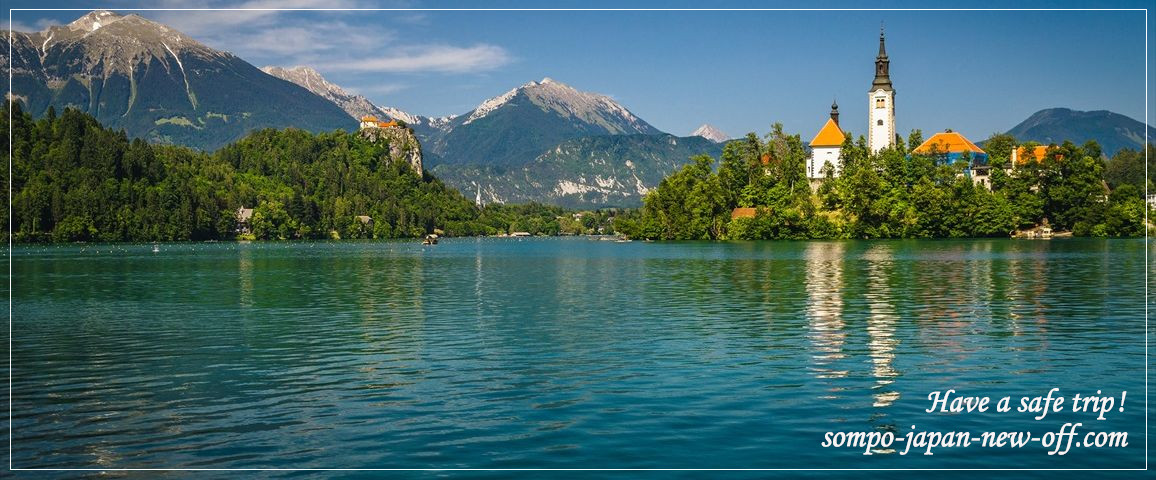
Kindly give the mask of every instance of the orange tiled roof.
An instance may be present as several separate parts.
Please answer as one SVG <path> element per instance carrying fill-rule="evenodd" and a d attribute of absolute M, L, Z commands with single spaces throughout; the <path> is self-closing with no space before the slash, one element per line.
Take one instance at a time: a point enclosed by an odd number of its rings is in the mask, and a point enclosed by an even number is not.
<path fill-rule="evenodd" d="M 982 149 L 957 132 L 941 132 L 934 135 L 914 150 L 914 153 L 921 154 L 930 153 L 933 149 L 938 153 L 960 153 L 964 152 L 981 153 L 985 153 Z"/>
<path fill-rule="evenodd" d="M 370 115 L 366 115 L 366 116 L 361 117 L 361 121 L 364 122 L 376 122 L 379 120 L 374 116 Z"/>
<path fill-rule="evenodd" d="M 816 135 L 810 142 L 810 147 L 824 147 L 841 146 L 845 138 L 845 134 L 834 121 L 833 119 L 828 119 L 824 125 Z"/>
<path fill-rule="evenodd" d="M 1021 164 L 1027 163 L 1031 159 L 1038 161 L 1042 161 L 1046 156 L 1048 147 L 1046 146 L 1040 145 L 1033 148 L 1029 156 L 1025 147 L 1018 147 L 1016 153 L 1017 158 L 1016 163 Z"/>
<path fill-rule="evenodd" d="M 752 207 L 739 207 L 732 210 L 732 219 L 743 218 L 754 218 L 757 213 L 757 209 Z"/>
<path fill-rule="evenodd" d="M 382 128 L 386 128 L 398 125 L 396 121 L 395 120 L 391 120 L 388 122 L 379 122 L 377 123 L 378 127 Z"/>

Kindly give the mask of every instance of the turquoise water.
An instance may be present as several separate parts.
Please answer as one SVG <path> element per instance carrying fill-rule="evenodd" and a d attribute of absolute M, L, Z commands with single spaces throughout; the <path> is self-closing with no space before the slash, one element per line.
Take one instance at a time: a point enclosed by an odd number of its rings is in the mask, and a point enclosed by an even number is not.
<path fill-rule="evenodd" d="M 447 239 L 433 248 L 407 242 L 161 244 L 155 254 L 151 245 L 21 246 L 13 251 L 13 464 L 19 468 L 1144 468 L 1144 240 L 627 243 L 565 239 Z M 1068 422 L 1083 422 L 1079 430 L 1128 432 L 1125 448 L 1074 448 L 1063 456 L 1037 444 L 1018 448 L 936 448 L 931 457 L 902 449 L 822 448 L 825 432 L 891 432 L 900 438 L 912 431 L 1030 431 L 1038 438 Z M 926 413 L 928 392 L 953 388 L 964 395 L 1019 398 L 1046 394 L 1052 386 L 1070 394 L 1128 395 L 1105 419 L 1064 410 L 1036 422 L 1029 413 Z"/>

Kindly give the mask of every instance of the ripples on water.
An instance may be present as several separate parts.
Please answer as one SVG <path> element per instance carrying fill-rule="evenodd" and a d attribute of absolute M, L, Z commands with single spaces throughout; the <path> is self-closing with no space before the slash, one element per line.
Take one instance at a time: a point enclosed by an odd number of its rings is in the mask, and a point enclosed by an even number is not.
<path fill-rule="evenodd" d="M 150 245 L 21 247 L 14 251 L 14 462 L 18 467 L 91 468 L 413 467 L 418 468 L 622 467 L 1065 468 L 1143 467 L 1144 242 L 1130 240 L 809 242 L 621 244 L 580 239 L 449 239 L 434 248 L 403 242 L 169 244 L 154 255 Z M 1054 430 L 1067 421 L 1130 433 L 1130 448 L 1075 451 L 1060 458 L 1042 449 L 939 449 L 935 456 L 863 455 L 855 449 L 819 449 L 825 431 L 959 430 Z M 1075 414 L 1035 422 L 1021 414 L 926 414 L 928 391 L 951 388 L 974 395 L 1039 395 L 1054 386 L 1064 393 L 1129 390 L 1127 409 L 1100 422 Z"/>

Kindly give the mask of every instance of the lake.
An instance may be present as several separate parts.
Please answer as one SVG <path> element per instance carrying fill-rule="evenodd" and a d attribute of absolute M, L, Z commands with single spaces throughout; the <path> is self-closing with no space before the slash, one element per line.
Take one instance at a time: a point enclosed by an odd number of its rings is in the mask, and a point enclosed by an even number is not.
<path fill-rule="evenodd" d="M 425 247 L 417 241 L 169 244 L 139 245 L 17 246 L 13 252 L 13 463 L 25 468 L 1144 468 L 1145 241 L 1100 239 L 620 243 L 583 238 L 465 238 Z M 1106 418 L 1065 408 L 1038 421 L 1023 412 L 927 413 L 929 392 L 955 389 L 962 396 L 1022 399 L 1046 394 L 1116 397 Z M 935 448 L 929 456 L 898 441 L 889 449 L 821 448 L 826 432 L 889 432 L 901 438 L 913 432 L 973 432 L 974 443 L 966 448 Z M 1077 442 L 1088 432 L 1128 432 L 1128 447 L 1074 448 L 1054 456 L 1037 441 L 1021 448 L 980 446 L 980 433 L 1028 431 L 1038 438 L 1079 421 Z"/>

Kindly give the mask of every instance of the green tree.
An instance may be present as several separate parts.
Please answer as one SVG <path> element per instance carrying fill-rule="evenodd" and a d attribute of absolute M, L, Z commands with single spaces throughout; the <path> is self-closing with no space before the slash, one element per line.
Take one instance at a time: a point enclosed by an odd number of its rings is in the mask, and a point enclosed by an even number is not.
<path fill-rule="evenodd" d="M 1107 162 L 1104 172 L 1104 178 L 1110 188 L 1116 189 L 1123 185 L 1131 185 L 1135 187 L 1133 191 L 1139 195 L 1144 192 L 1147 183 L 1145 177 L 1145 159 L 1142 152 L 1128 149 L 1122 149 Z"/>
<path fill-rule="evenodd" d="M 659 186 L 644 198 L 643 221 L 638 233 L 648 238 L 672 239 L 718 239 L 724 234 L 723 227 L 729 219 L 727 196 L 718 178 L 711 170 L 713 161 L 712 157 L 702 155 L 692 158 L 692 162 L 661 182 Z"/>
<path fill-rule="evenodd" d="M 1008 167 L 1011 160 L 1012 151 L 1017 147 L 1017 142 L 1013 135 L 1003 133 L 990 135 L 984 144 L 984 150 L 988 154 L 989 164 L 996 169 L 1002 169 Z"/>

